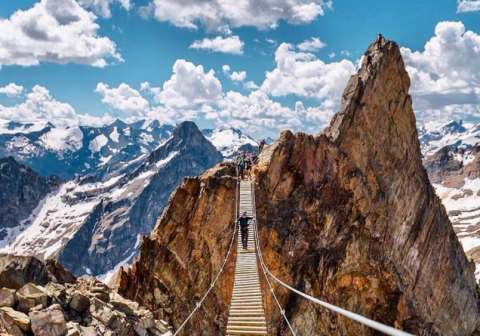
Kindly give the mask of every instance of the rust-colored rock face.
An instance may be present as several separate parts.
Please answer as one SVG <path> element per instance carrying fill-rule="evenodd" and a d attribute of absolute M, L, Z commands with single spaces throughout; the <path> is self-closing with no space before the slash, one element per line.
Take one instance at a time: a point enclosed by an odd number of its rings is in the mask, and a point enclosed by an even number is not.
<path fill-rule="evenodd" d="M 370 47 L 366 53 L 374 53 L 373 68 L 367 71 L 365 62 L 358 74 L 351 78 L 344 93 L 341 109 L 324 132 L 315 136 L 285 131 L 278 141 L 264 150 L 252 175 L 256 183 L 257 212 L 263 256 L 270 270 L 285 282 L 315 297 L 378 321 L 418 335 L 466 336 L 474 333 L 480 325 L 478 302 L 479 290 L 475 282 L 473 265 L 468 262 L 442 205 L 431 186 L 422 163 L 414 115 L 408 90 L 410 83 L 398 46 L 389 41 L 379 52 Z M 234 204 L 235 181 L 226 167 L 218 167 L 197 179 L 187 179 L 171 198 L 169 205 L 150 237 L 143 241 L 139 258 L 132 270 L 120 276 L 120 293 L 164 314 L 172 311 L 171 320 L 176 327 L 207 289 L 225 254 L 231 232 Z M 276 285 L 275 289 L 295 331 L 300 335 L 380 335 L 371 330 L 314 304 Z M 232 283 L 231 269 L 221 279 L 207 305 L 188 327 L 184 335 L 225 335 L 226 315 Z M 285 325 L 269 292 L 264 290 L 264 298 L 270 335 L 287 335 Z"/>
<path fill-rule="evenodd" d="M 170 199 L 168 205 L 149 238 L 144 238 L 140 246 L 139 257 L 128 274 L 121 273 L 119 279 L 119 292 L 155 311 L 158 317 L 171 322 L 175 327 L 179 327 L 210 286 L 221 267 L 232 237 L 235 214 L 235 191 L 236 187 L 235 172 L 231 165 L 221 164 L 215 168 L 208 171 L 199 178 L 186 178 Z M 228 310 L 233 282 L 234 264 L 230 262 L 202 307 L 185 327 L 183 335 L 220 335 L 224 332 L 227 322 Z M 233 252 L 229 260 L 234 261 Z"/>

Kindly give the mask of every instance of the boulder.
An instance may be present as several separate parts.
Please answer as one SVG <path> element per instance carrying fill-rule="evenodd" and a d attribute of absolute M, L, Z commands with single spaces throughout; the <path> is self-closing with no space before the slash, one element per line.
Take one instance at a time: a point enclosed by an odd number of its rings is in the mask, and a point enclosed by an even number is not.
<path fill-rule="evenodd" d="M 59 284 L 74 283 L 76 280 L 76 278 L 70 271 L 63 267 L 61 263 L 57 260 L 50 258 L 46 260 L 46 267 L 50 273 L 54 276 Z"/>
<path fill-rule="evenodd" d="M 90 287 L 90 291 L 93 295 L 95 297 L 98 299 L 108 303 L 110 301 L 110 297 L 109 293 L 111 290 L 109 287 L 102 284 L 95 284 L 94 286 Z"/>
<path fill-rule="evenodd" d="M 65 286 L 51 282 L 50 282 L 45 286 L 45 290 L 48 292 L 49 296 L 53 297 L 56 303 L 61 303 L 62 307 L 66 307 L 67 306 L 69 302 L 69 298 L 67 297 L 66 290 Z"/>
<path fill-rule="evenodd" d="M 45 266 L 39 259 L 31 256 L 17 256 L 9 254 L 0 254 L 0 288 L 4 287 L 17 290 L 19 289 L 29 282 L 37 285 L 44 286 L 50 281 L 54 280 L 54 279 Z"/>
<path fill-rule="evenodd" d="M 23 335 L 23 332 L 30 332 L 30 319 L 27 315 L 20 312 L 16 311 L 9 307 L 4 307 L 0 309 L 0 322 L 6 330 L 10 333 L 14 335 Z"/>
<path fill-rule="evenodd" d="M 116 315 L 111 306 L 106 303 L 105 302 L 95 298 L 93 298 L 92 303 L 90 307 L 90 312 L 92 316 L 106 326 L 110 326 L 114 321 L 116 319 Z"/>
<path fill-rule="evenodd" d="M 18 290 L 16 294 L 19 302 L 18 306 L 18 310 L 27 314 L 30 310 L 40 304 L 44 309 L 47 305 L 48 293 L 44 288 L 37 286 L 32 283 L 28 283 L 19 290 Z"/>
<path fill-rule="evenodd" d="M 31 322 L 31 327 L 33 332 L 35 336 L 60 336 L 67 335 L 68 330 L 64 315 L 60 305 L 56 304 L 46 309 L 40 311 L 32 312 L 29 314 Z"/>
<path fill-rule="evenodd" d="M 115 293 L 111 294 L 110 302 L 115 308 L 116 309 L 123 312 L 127 315 L 133 315 L 136 310 L 138 309 L 139 305 L 139 304 L 133 301 L 125 299 L 119 295 Z"/>
<path fill-rule="evenodd" d="M 88 297 L 78 292 L 75 292 L 72 296 L 72 298 L 69 304 L 70 308 L 71 308 L 78 312 L 83 313 L 89 307 L 90 303 L 90 301 Z"/>
<path fill-rule="evenodd" d="M 15 292 L 15 290 L 10 289 L 6 288 L 2 288 L 1 290 L 0 288 L 0 307 L 13 307 L 16 301 Z"/>

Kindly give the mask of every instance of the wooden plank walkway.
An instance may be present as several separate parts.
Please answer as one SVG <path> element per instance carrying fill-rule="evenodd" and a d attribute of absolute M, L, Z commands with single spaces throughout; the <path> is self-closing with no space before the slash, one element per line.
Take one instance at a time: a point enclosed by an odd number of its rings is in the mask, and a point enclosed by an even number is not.
<path fill-rule="evenodd" d="M 267 330 L 257 263 L 256 252 L 257 254 L 254 236 L 254 232 L 256 223 L 254 222 L 249 225 L 248 245 L 248 249 L 244 251 L 241 241 L 241 233 L 239 229 L 237 244 L 237 257 L 235 273 L 235 278 L 231 302 L 227 327 L 227 336 L 250 335 L 267 335 Z M 253 215 L 252 203 L 252 185 L 250 181 L 241 181 L 240 185 L 239 206 L 239 215 L 246 211 L 249 217 Z"/>

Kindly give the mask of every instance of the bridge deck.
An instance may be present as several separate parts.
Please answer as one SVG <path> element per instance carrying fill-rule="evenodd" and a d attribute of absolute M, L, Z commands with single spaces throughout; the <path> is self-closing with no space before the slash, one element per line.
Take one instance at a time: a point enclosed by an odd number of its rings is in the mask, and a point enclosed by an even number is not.
<path fill-rule="evenodd" d="M 267 335 L 267 330 L 262 297 L 256 254 L 256 248 L 254 236 L 254 232 L 256 223 L 251 223 L 249 228 L 248 239 L 248 249 L 244 251 L 241 241 L 241 233 L 239 229 L 237 244 L 237 257 L 235 273 L 235 278 L 227 328 L 227 336 L 250 335 Z M 252 184 L 248 181 L 241 181 L 240 185 L 239 206 L 239 215 L 246 211 L 248 216 L 252 216 L 253 212 L 252 203 Z"/>

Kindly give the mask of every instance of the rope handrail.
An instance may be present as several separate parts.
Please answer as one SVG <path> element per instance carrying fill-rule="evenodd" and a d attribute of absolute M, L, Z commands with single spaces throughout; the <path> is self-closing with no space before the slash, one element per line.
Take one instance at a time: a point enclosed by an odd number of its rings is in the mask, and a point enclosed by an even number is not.
<path fill-rule="evenodd" d="M 189 315 L 184 321 L 181 325 L 176 331 L 173 336 L 177 336 L 197 310 L 199 309 L 203 302 L 214 287 L 218 279 L 222 273 L 224 268 L 226 264 L 234 243 L 237 229 L 237 225 L 236 220 L 238 215 L 238 211 L 236 208 L 236 212 L 234 220 L 234 229 L 231 241 L 230 240 L 230 245 L 223 263 L 214 280 L 205 294 L 199 302 L 197 302 L 195 307 Z M 239 181 L 238 178 L 238 172 L 237 174 L 237 183 L 235 201 L 238 208 Z"/>
<path fill-rule="evenodd" d="M 360 315 L 328 303 L 320 300 L 302 292 L 286 284 L 273 275 L 265 264 L 261 252 L 261 247 L 259 243 L 258 224 L 256 216 L 256 196 L 254 190 L 252 193 L 254 205 L 254 210 L 256 223 L 255 227 L 258 247 L 257 250 L 259 257 L 260 263 L 269 275 L 279 283 L 286 288 L 305 298 L 326 308 L 336 312 L 376 330 L 380 331 L 388 335 L 395 336 L 414 336 L 413 334 L 407 333 L 391 327 L 372 320 Z"/>
<path fill-rule="evenodd" d="M 273 286 L 271 284 L 268 278 L 267 274 L 265 270 L 265 265 L 260 261 L 262 271 L 264 275 L 267 284 L 268 284 L 271 293 L 279 309 L 281 314 L 285 320 L 293 336 L 297 336 L 293 329 L 288 319 L 285 314 L 285 310 L 282 307 L 279 301 L 274 292 Z M 251 188 L 252 198 L 253 204 L 252 209 L 255 219 L 255 229 L 254 233 L 255 241 L 257 248 L 257 254 L 260 260 L 262 260 L 260 252 L 260 248 L 258 232 L 258 225 L 256 221 L 256 206 L 254 193 L 254 187 Z M 252 183 L 253 187 L 255 185 Z"/>

